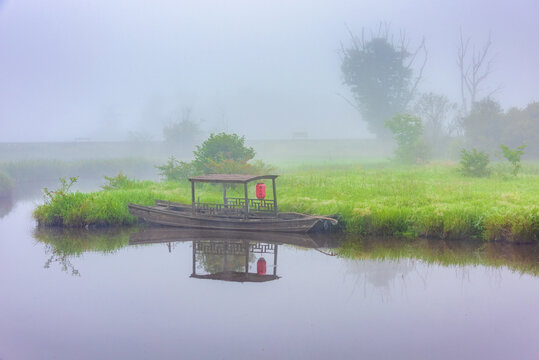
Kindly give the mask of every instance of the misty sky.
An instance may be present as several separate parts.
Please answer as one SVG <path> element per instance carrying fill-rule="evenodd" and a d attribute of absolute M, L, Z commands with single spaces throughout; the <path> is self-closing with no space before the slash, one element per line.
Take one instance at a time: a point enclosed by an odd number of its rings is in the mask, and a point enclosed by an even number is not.
<path fill-rule="evenodd" d="M 363 28 L 376 29 L 381 21 L 391 23 L 393 31 L 405 30 L 413 47 L 425 36 L 430 54 L 421 90 L 443 93 L 455 101 L 459 100 L 459 81 L 456 56 L 460 29 L 478 45 L 483 45 L 490 31 L 493 52 L 496 56 L 488 86 L 502 88 L 496 95 L 504 107 L 521 106 L 539 98 L 539 20 L 539 2 L 535 0 L 496 1 L 490 0 L 333 1 L 231 1 L 48 0 L 0 0 L 0 141 L 56 141 L 89 138 L 93 140 L 124 140 L 129 131 L 150 134 L 156 140 L 161 138 L 163 125 L 177 118 L 183 108 L 190 107 L 205 131 L 234 131 L 251 139 L 290 138 L 292 132 L 305 131 L 312 138 L 349 138 L 370 136 L 357 113 L 338 94 L 350 96 L 342 81 L 339 52 L 340 43 L 349 44 L 346 25 L 357 34 Z"/>

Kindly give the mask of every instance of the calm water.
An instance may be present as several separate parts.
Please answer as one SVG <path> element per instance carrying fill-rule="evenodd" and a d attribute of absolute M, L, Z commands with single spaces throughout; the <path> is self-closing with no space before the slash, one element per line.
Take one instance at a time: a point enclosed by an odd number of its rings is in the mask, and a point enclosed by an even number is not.
<path fill-rule="evenodd" d="M 295 245 L 276 245 L 262 249 L 257 242 L 211 242 L 204 240 L 137 245 L 144 241 L 144 237 L 127 231 L 112 230 L 103 234 L 90 232 L 85 234 L 37 232 L 31 217 L 33 202 L 18 202 L 0 221 L 0 359 L 360 359 L 539 359 L 539 281 L 536 257 L 521 256 L 522 251 L 514 249 L 499 255 L 500 248 L 489 248 L 485 264 L 459 265 L 474 263 L 468 260 L 450 259 L 447 266 L 428 259 L 414 259 L 397 249 L 381 259 L 375 242 L 355 260 L 331 255 L 332 249 L 319 251 Z M 249 272 L 256 273 L 259 257 L 266 259 L 266 277 L 276 274 L 277 278 L 262 282 L 239 282 L 193 278 L 193 245 L 195 274 L 206 275 L 226 270 L 241 277 L 247 259 Z M 428 251 L 433 254 L 447 245 L 441 244 Z"/>

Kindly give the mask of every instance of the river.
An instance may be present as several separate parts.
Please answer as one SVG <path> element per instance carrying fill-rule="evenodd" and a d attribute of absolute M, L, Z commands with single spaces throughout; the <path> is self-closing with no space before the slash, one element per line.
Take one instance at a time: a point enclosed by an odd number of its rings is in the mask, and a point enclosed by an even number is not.
<path fill-rule="evenodd" d="M 232 239 L 231 243 L 203 238 L 179 241 L 157 239 L 161 233 L 146 229 L 68 232 L 57 230 L 37 230 L 31 215 L 35 201 L 17 201 L 0 220 L 0 359 L 360 359 L 539 359 L 539 286 L 537 248 L 528 246 L 524 252 L 536 254 L 519 259 L 520 250 L 510 249 L 511 256 L 492 253 L 506 248 L 488 248 L 489 260 L 477 255 L 478 247 L 470 253 L 476 260 L 454 258 L 447 262 L 387 251 L 387 256 L 373 249 L 387 240 L 372 240 L 360 256 L 331 256 L 340 251 L 331 247 L 335 239 L 314 238 L 324 249 L 316 249 L 297 240 L 291 246 L 280 240 L 264 245 L 264 239 Z M 241 277 L 246 263 L 251 277 Z M 150 231 L 154 240 L 148 241 L 144 231 Z M 210 276 L 221 271 L 221 276 Z"/>

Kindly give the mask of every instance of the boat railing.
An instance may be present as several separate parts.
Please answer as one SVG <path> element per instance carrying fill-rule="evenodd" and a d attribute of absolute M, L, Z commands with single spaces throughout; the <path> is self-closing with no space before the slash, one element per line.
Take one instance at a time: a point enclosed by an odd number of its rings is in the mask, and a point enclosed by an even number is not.
<path fill-rule="evenodd" d="M 275 204 L 274 200 L 256 199 L 248 199 L 247 206 L 244 198 L 225 198 L 223 204 L 217 203 L 204 203 L 198 202 L 194 203 L 196 212 L 211 215 L 217 214 L 234 215 L 240 216 L 245 214 L 246 212 L 251 213 L 274 213 L 275 208 Z"/>
<path fill-rule="evenodd" d="M 260 212 L 274 212 L 275 206 L 275 200 L 257 199 L 248 199 L 248 207 L 249 211 Z M 225 198 L 225 206 L 234 206 L 234 207 L 238 206 L 244 209 L 245 205 L 245 198 Z"/>

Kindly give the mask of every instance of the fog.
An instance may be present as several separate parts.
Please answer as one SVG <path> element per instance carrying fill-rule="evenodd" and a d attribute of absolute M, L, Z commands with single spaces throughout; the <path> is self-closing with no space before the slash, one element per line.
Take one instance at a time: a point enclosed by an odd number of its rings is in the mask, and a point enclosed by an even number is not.
<path fill-rule="evenodd" d="M 306 132 L 310 138 L 372 138 L 357 112 L 342 97 L 351 97 L 349 89 L 342 84 L 340 48 L 350 43 L 348 29 L 359 34 L 362 28 L 375 30 L 381 22 L 389 23 L 393 32 L 405 31 L 413 47 L 425 37 L 429 55 L 420 90 L 444 94 L 454 101 L 459 101 L 459 75 L 456 58 L 460 30 L 477 45 L 484 44 L 490 33 L 494 62 L 487 88 L 501 88 L 494 94 L 504 108 L 526 105 L 537 98 L 539 83 L 538 3 L 534 0 L 500 1 L 373 1 L 144 1 L 0 0 L 0 142 L 53 141 L 69 141 L 79 138 L 101 141 L 126 139 L 129 132 L 140 132 L 156 140 L 161 140 L 163 126 L 178 118 L 183 108 L 190 107 L 204 131 L 227 131 L 240 133 L 250 139 L 288 139 L 295 132 Z"/>

